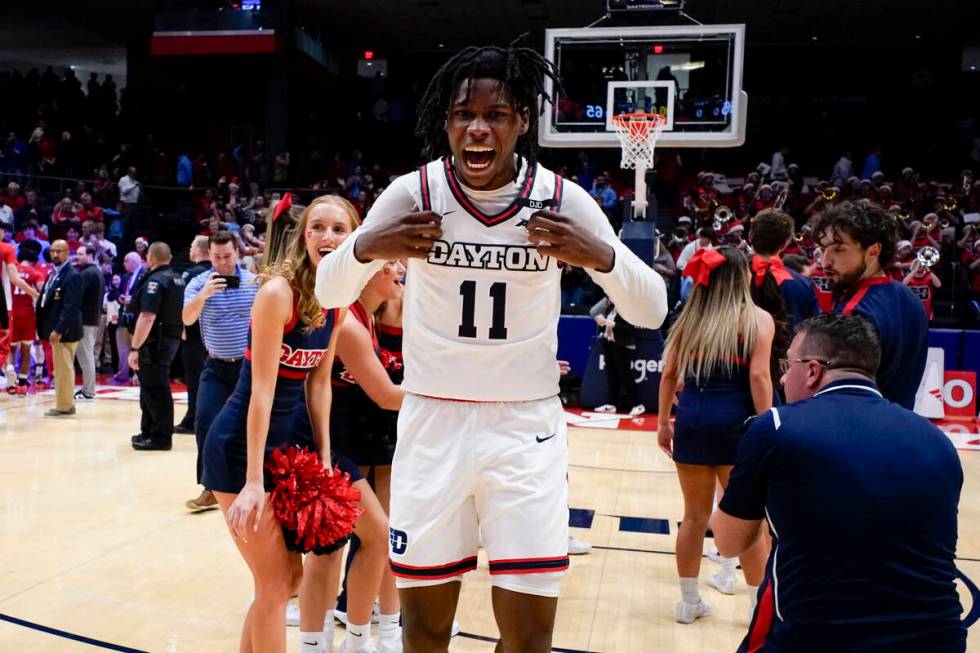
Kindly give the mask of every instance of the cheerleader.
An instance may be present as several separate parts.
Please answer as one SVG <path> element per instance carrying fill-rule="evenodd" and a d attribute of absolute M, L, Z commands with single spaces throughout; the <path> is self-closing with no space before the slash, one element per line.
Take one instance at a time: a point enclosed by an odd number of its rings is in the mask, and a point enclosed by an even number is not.
<path fill-rule="evenodd" d="M 753 302 L 750 292 L 750 267 L 745 255 L 731 247 L 699 251 L 683 271 L 695 284 L 678 320 L 672 328 L 665 347 L 666 360 L 660 387 L 658 437 L 659 447 L 674 459 L 684 500 L 684 517 L 677 536 L 676 556 L 682 599 L 676 606 L 675 620 L 686 625 L 711 614 L 710 606 L 699 596 L 698 581 L 704 540 L 711 511 L 716 480 L 726 487 L 744 424 L 747 418 L 770 409 L 773 401 L 770 361 L 775 325 L 772 317 Z M 763 576 L 765 560 L 764 544 L 759 544 L 740 558 L 750 592 L 757 590 Z M 669 421 L 677 385 L 681 382 L 675 427 Z M 754 606 L 755 591 L 750 596 Z"/>
<path fill-rule="evenodd" d="M 266 455 L 273 449 L 296 444 L 315 450 L 323 461 L 331 460 L 328 430 L 331 399 L 330 372 L 343 311 L 323 311 L 313 294 L 316 265 L 338 244 L 325 203 L 310 205 L 295 222 L 278 206 L 271 223 L 266 271 L 254 302 L 245 359 L 236 389 L 210 427 L 204 450 L 205 485 L 214 491 L 235 543 L 253 575 L 255 597 L 245 618 L 240 650 L 285 653 L 285 607 L 301 581 L 302 567 L 300 554 L 290 550 L 269 498 L 272 487 L 264 469 Z M 293 428 L 295 412 L 306 389 L 312 432 L 312 442 L 297 438 Z"/>

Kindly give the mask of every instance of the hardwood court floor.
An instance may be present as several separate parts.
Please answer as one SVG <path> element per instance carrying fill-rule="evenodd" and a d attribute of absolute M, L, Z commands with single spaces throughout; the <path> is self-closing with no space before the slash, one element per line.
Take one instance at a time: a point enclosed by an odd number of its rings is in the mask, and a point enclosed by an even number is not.
<path fill-rule="evenodd" d="M 249 576 L 217 512 L 189 515 L 183 501 L 195 496 L 193 436 L 176 436 L 172 452 L 134 452 L 128 438 L 138 429 L 138 403 L 106 399 L 79 405 L 75 420 L 49 420 L 40 415 L 53 404 L 53 397 L 16 398 L 0 395 L 0 652 L 94 651 L 93 646 L 43 630 L 55 629 L 121 650 L 212 653 L 237 650 L 239 629 L 251 592 Z M 562 587 L 555 641 L 557 650 L 602 652 L 733 652 L 745 631 L 748 601 L 743 583 L 735 597 L 722 596 L 703 583 L 715 566 L 706 559 L 702 571 L 702 595 L 714 606 L 714 616 L 687 627 L 673 623 L 672 614 L 678 595 L 672 551 L 682 503 L 671 463 L 658 451 L 652 432 L 571 428 L 571 502 L 577 522 L 591 527 L 573 529 L 575 535 L 596 545 L 593 554 L 576 557 Z M 466 635 L 453 639 L 452 652 L 492 651 L 496 629 L 491 616 L 485 557 L 479 569 L 467 576 L 458 616 Z M 960 570 L 980 583 L 980 452 L 961 451 L 967 479 L 960 508 Z M 973 609 L 971 593 L 959 582 L 965 611 Z M 298 629 L 289 628 L 289 651 L 298 651 Z M 980 635 L 971 631 L 969 651 L 980 652 Z"/>

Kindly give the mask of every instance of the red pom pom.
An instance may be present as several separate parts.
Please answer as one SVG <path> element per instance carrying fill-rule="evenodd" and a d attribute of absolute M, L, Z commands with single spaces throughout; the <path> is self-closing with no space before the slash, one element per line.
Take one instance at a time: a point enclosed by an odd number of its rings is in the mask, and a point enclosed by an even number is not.
<path fill-rule="evenodd" d="M 353 531 L 356 520 L 364 511 L 357 506 L 361 492 L 352 486 L 349 475 L 335 467 L 331 476 L 315 453 L 299 447 L 272 450 L 267 458 L 266 467 L 274 486 L 272 492 L 272 505 L 287 537 L 291 549 L 307 552 L 328 552 L 341 546 Z"/>

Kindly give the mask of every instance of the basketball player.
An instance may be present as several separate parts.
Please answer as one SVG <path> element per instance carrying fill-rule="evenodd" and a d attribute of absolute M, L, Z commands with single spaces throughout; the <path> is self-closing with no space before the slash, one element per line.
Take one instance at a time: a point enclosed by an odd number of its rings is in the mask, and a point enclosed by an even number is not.
<path fill-rule="evenodd" d="M 15 395 L 27 396 L 31 359 L 31 348 L 37 336 L 36 329 L 36 320 L 34 302 L 28 294 L 16 286 L 13 292 L 11 317 L 12 324 L 10 329 L 12 346 L 7 374 L 8 378 L 8 394 L 13 387 Z M 21 245 L 18 254 L 18 271 L 22 279 L 36 289 L 42 287 L 46 277 L 36 266 L 40 248 Z M 14 357 L 18 350 L 20 355 L 15 384 L 13 367 Z"/>
<path fill-rule="evenodd" d="M 844 202 L 820 214 L 814 230 L 822 251 L 821 266 L 831 282 L 835 298 L 834 312 L 846 315 L 856 314 L 864 316 L 874 324 L 880 338 L 882 354 L 877 379 L 881 393 L 888 399 L 910 410 L 914 409 L 916 393 L 926 364 L 928 323 L 920 301 L 909 288 L 889 276 L 888 271 L 893 263 L 896 250 L 896 234 L 894 221 L 881 207 L 866 203 Z"/>
<path fill-rule="evenodd" d="M 363 226 L 318 266 L 316 292 L 324 307 L 347 307 L 387 260 L 408 258 L 404 312 L 405 399 L 401 409 L 391 483 L 390 543 L 391 563 L 400 591 L 406 653 L 446 651 L 463 573 L 475 569 L 479 533 L 489 558 L 494 612 L 502 636 L 497 651 L 550 652 L 560 579 L 568 564 L 567 451 L 564 414 L 558 395 L 556 331 L 560 308 L 560 263 L 585 268 L 632 325 L 659 328 L 667 312 L 663 279 L 617 240 L 603 212 L 584 190 L 538 165 L 534 157 L 534 135 L 544 76 L 557 77 L 553 65 L 530 48 L 469 47 L 452 57 L 434 76 L 420 104 L 417 131 L 434 161 L 392 183 L 374 204 Z"/>

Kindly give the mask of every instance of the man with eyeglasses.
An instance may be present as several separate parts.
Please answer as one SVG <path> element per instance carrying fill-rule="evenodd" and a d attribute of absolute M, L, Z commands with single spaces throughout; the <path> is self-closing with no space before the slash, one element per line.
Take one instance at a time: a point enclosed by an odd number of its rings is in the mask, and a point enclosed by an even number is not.
<path fill-rule="evenodd" d="M 814 229 L 822 254 L 820 265 L 834 295 L 834 312 L 846 315 L 861 315 L 872 322 L 877 332 L 881 347 L 881 363 L 877 373 L 878 386 L 884 397 L 910 410 L 914 408 L 916 394 L 925 368 L 928 345 L 928 322 L 917 296 L 907 287 L 893 279 L 889 274 L 896 257 L 896 228 L 894 219 L 879 206 L 868 203 L 843 202 L 821 213 Z"/>
<path fill-rule="evenodd" d="M 788 403 L 756 417 L 743 436 L 728 487 L 710 523 L 721 555 L 735 557 L 749 548 L 759 535 L 764 518 L 774 538 L 766 580 L 760 588 L 758 606 L 739 652 L 912 651 L 918 653 L 963 652 L 966 645 L 966 630 L 960 619 L 962 610 L 954 583 L 958 504 L 963 478 L 958 455 L 946 436 L 924 418 L 883 398 L 874 380 L 881 352 L 874 326 L 863 317 L 826 314 L 804 321 L 780 365 Z"/>

